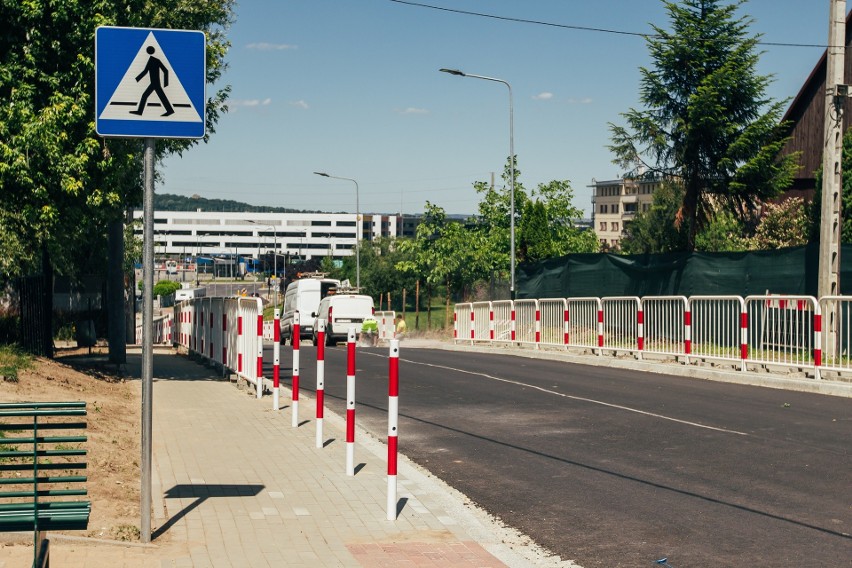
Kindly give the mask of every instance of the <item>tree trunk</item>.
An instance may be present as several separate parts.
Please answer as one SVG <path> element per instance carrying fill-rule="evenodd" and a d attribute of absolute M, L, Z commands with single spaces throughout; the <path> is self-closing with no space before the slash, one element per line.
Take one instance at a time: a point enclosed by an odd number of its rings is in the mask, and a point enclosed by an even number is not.
<path fill-rule="evenodd" d="M 108 228 L 107 298 L 108 334 L 109 362 L 117 364 L 126 364 L 125 295 L 125 286 L 123 270 L 124 252 L 124 238 L 123 221 L 121 218 L 110 221 Z"/>

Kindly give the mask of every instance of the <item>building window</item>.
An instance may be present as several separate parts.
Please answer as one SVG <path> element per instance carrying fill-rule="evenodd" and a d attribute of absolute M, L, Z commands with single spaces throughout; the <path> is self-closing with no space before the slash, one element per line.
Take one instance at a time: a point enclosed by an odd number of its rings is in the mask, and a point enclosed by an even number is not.
<path fill-rule="evenodd" d="M 636 213 L 637 209 L 637 204 L 635 203 L 628 203 L 624 204 L 624 212 L 627 213 Z"/>
<path fill-rule="evenodd" d="M 617 232 L 619 229 L 619 224 L 616 222 L 612 222 L 611 225 L 611 230 L 615 232 Z"/>
<path fill-rule="evenodd" d="M 600 213 L 605 214 L 607 213 L 607 206 L 606 204 L 602 204 L 600 207 Z"/>
<path fill-rule="evenodd" d="M 616 203 L 612 205 L 612 213 L 618 213 L 619 211 L 619 205 Z"/>
<path fill-rule="evenodd" d="M 607 230 L 607 226 L 606 222 L 600 222 L 600 231 L 605 231 Z"/>

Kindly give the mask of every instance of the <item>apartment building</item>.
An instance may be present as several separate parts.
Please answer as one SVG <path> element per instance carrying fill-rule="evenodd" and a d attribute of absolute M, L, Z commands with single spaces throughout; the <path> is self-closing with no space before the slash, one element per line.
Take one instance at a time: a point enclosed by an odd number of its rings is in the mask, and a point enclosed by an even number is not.
<path fill-rule="evenodd" d="M 592 184 L 586 187 L 592 188 L 592 226 L 601 244 L 602 250 L 617 249 L 628 225 L 637 214 L 648 210 L 651 206 L 654 193 L 661 183 L 661 177 L 635 169 L 618 179 L 603 181 L 592 180 Z"/>

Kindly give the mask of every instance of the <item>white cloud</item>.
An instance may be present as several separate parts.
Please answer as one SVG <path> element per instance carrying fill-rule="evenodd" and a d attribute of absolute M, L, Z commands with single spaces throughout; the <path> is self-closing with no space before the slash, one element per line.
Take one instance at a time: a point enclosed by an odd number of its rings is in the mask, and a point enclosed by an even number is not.
<path fill-rule="evenodd" d="M 241 108 L 256 110 L 270 106 L 272 102 L 272 98 L 266 98 L 264 99 L 232 99 L 227 101 L 227 104 L 231 112 L 236 112 Z"/>
<path fill-rule="evenodd" d="M 419 108 L 413 107 L 407 107 L 407 108 L 395 111 L 399 114 L 427 114 L 430 112 L 426 109 Z"/>
<path fill-rule="evenodd" d="M 255 43 L 251 43 L 246 46 L 249 49 L 261 51 L 274 51 L 291 50 L 299 48 L 295 45 L 285 44 L 277 44 L 266 42 L 257 42 Z"/>
<path fill-rule="evenodd" d="M 307 102 L 303 100 L 299 100 L 297 101 L 292 101 L 289 103 L 291 106 L 295 106 L 299 108 L 306 109 L 310 108 Z"/>
<path fill-rule="evenodd" d="M 228 105 L 234 107 L 250 107 L 269 106 L 271 103 L 271 98 L 266 98 L 264 99 L 236 99 L 228 101 Z"/>
<path fill-rule="evenodd" d="M 553 93 L 549 92 L 543 92 L 541 93 L 532 97 L 535 100 L 550 100 L 554 97 Z"/>

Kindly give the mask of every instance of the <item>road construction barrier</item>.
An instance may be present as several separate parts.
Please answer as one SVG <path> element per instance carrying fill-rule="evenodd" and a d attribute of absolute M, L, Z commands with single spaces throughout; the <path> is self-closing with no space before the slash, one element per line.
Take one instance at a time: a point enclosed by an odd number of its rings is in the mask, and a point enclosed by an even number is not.
<path fill-rule="evenodd" d="M 254 386 L 259 399 L 263 391 L 263 321 L 262 304 L 260 298 L 241 298 L 203 297 L 183 301 L 175 306 L 175 324 L 174 341 L 190 353 L 233 373 Z"/>
<path fill-rule="evenodd" d="M 669 359 L 687 364 L 703 362 L 728 364 L 737 369 L 784 367 L 800 371 L 819 379 L 824 369 L 839 374 L 852 372 L 852 297 L 830 296 L 818 301 L 811 296 L 767 295 L 747 296 L 680 296 L 552 298 L 492 301 L 456 304 L 454 316 L 454 341 L 473 344 L 506 345 L 524 348 L 576 350 L 603 355 Z"/>
<path fill-rule="evenodd" d="M 171 345 L 173 342 L 173 317 L 170 313 L 153 318 L 153 343 L 156 345 Z M 135 345 L 142 345 L 143 327 L 141 322 L 135 328 Z"/>
<path fill-rule="evenodd" d="M 395 337 L 395 311 L 378 311 L 373 314 L 378 326 L 378 339 L 381 341 L 389 341 Z"/>

